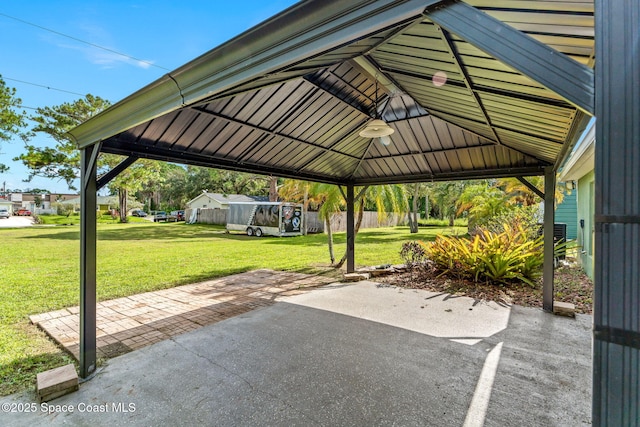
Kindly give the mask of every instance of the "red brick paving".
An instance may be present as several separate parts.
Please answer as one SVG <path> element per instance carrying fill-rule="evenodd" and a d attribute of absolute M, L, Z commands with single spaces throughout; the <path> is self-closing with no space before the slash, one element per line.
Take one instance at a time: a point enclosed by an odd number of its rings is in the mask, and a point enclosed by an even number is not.
<path fill-rule="evenodd" d="M 302 293 L 314 287 L 330 283 L 330 278 L 289 272 L 280 272 L 262 269 L 209 281 L 104 301 L 97 304 L 97 357 L 113 357 L 169 338 L 255 309 L 273 304 L 278 296 Z M 30 316 L 31 322 L 42 329 L 73 356 L 78 358 L 79 338 L 79 308 L 76 307 Z"/>

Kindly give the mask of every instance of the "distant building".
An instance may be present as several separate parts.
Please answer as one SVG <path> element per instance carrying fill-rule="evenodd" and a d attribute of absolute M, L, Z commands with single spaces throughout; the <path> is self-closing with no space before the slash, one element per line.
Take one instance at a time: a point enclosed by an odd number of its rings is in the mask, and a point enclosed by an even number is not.
<path fill-rule="evenodd" d="M 268 197 L 264 196 L 251 196 L 232 194 L 227 195 L 218 193 L 213 193 L 203 192 L 203 193 L 194 198 L 187 203 L 187 209 L 229 209 L 229 202 L 245 202 L 264 201 L 268 201 Z"/>
<path fill-rule="evenodd" d="M 119 206 L 118 196 L 97 196 L 96 202 L 98 211 L 111 211 L 117 209 Z M 69 204 L 73 205 L 75 210 L 79 210 L 81 201 L 79 196 L 75 195 L 74 197 L 67 200 L 60 202 L 64 204 Z"/>
<path fill-rule="evenodd" d="M 80 197 L 76 194 L 63 194 L 57 193 L 47 194 L 25 193 L 10 193 L 5 196 L 12 204 L 12 209 L 15 213 L 20 209 L 27 209 L 34 213 L 50 213 L 50 211 L 54 210 L 53 205 L 70 199 Z"/>

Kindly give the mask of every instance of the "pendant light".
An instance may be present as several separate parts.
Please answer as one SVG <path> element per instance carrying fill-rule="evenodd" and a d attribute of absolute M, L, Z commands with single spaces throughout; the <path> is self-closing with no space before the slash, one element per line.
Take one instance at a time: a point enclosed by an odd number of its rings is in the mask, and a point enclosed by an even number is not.
<path fill-rule="evenodd" d="M 394 133 L 394 129 L 389 126 L 386 122 L 380 118 L 375 118 L 367 123 L 367 124 L 359 133 L 360 136 L 366 138 L 380 138 L 387 137 Z M 377 103 L 378 99 L 377 92 L 378 94 L 378 83 L 376 75 L 375 90 L 375 108 L 376 116 L 378 113 L 378 107 Z"/>

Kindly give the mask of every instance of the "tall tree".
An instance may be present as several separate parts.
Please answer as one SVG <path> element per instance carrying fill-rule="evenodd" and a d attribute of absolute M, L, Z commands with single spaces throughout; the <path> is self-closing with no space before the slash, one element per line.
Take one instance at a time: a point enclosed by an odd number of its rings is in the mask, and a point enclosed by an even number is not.
<path fill-rule="evenodd" d="M 0 142 L 10 141 L 13 136 L 20 134 L 22 130 L 26 125 L 26 112 L 17 110 L 21 106 L 22 100 L 16 96 L 16 92 L 15 88 L 10 88 L 6 86 L 5 82 L 0 74 Z M 0 162 L 0 173 L 6 172 L 9 168 Z"/>
<path fill-rule="evenodd" d="M 460 197 L 466 186 L 471 185 L 471 183 L 463 181 L 446 181 L 429 184 L 431 196 L 437 209 L 442 219 L 449 219 L 449 226 L 453 226 L 457 213 L 458 200 Z"/>
<path fill-rule="evenodd" d="M 269 200 L 270 202 L 274 202 L 278 201 L 278 178 L 276 177 L 270 176 L 268 177 L 269 185 Z"/>
<path fill-rule="evenodd" d="M 428 197 L 428 185 L 425 183 L 415 183 L 411 184 L 407 184 L 405 187 L 406 192 L 411 195 L 411 209 L 409 215 L 409 224 L 411 233 L 418 233 L 418 213 L 419 205 L 421 197 Z M 429 209 L 425 206 L 425 210 Z M 428 216 L 428 214 L 424 216 Z"/>
<path fill-rule="evenodd" d="M 365 206 L 370 205 L 375 206 L 379 221 L 383 220 L 387 213 L 401 214 L 408 211 L 408 200 L 405 186 L 401 185 L 380 185 L 356 188 L 356 194 L 360 196 L 355 202 L 355 209 L 358 215 L 356 220 L 354 233 L 356 236 L 360 229 L 362 222 Z M 346 249 L 342 257 L 335 265 L 336 268 L 341 268 L 347 257 Z"/>
<path fill-rule="evenodd" d="M 28 181 L 37 176 L 48 178 L 65 180 L 70 189 L 76 190 L 74 182 L 79 176 L 80 168 L 80 152 L 73 141 L 67 136 L 67 132 L 107 108 L 111 104 L 106 100 L 89 94 L 84 97 L 75 101 L 51 107 L 38 108 L 35 115 L 28 117 L 37 124 L 25 135 L 25 152 L 13 160 L 21 160 L 29 170 Z M 55 146 L 39 147 L 28 143 L 37 133 L 43 133 L 54 139 Z"/>
<path fill-rule="evenodd" d="M 128 208 L 127 203 L 129 195 L 141 190 L 152 182 L 157 182 L 163 179 L 161 173 L 161 163 L 153 160 L 143 159 L 139 159 L 122 172 L 107 185 L 111 192 L 118 195 L 120 222 L 124 223 L 127 222 L 127 216 Z M 104 165 L 114 167 L 124 159 L 124 157 L 110 154 L 102 155 Z"/>
<path fill-rule="evenodd" d="M 38 108 L 35 115 L 29 118 L 35 122 L 35 126 L 28 133 L 26 143 L 26 152 L 16 158 L 24 163 L 29 170 L 29 180 L 36 176 L 48 178 L 64 179 L 71 190 L 75 188 L 74 181 L 79 177 L 80 169 L 80 152 L 67 134 L 70 130 L 109 107 L 110 103 L 102 98 L 89 94 L 84 97 L 73 102 L 50 107 Z M 119 195 L 119 206 L 121 221 L 126 222 L 127 204 L 127 194 L 135 192 L 153 180 L 160 181 L 158 162 L 139 160 L 130 166 L 111 182 L 110 187 L 114 193 Z M 98 161 L 99 170 L 113 167 L 121 161 L 122 157 L 108 154 L 101 154 Z M 55 146 L 38 147 L 27 142 L 38 133 L 43 133 L 51 137 L 55 142 Z"/>

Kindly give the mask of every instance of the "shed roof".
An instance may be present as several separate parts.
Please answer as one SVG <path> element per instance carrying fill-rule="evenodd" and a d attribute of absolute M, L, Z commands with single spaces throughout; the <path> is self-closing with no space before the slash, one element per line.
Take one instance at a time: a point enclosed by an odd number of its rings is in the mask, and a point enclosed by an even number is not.
<path fill-rule="evenodd" d="M 464 2 L 425 0 L 360 0 L 349 2 L 334 0 L 305 0 L 159 79 L 69 132 L 81 148 L 101 142 L 101 152 L 333 183 L 367 184 L 541 174 L 546 166 L 558 167 L 585 127 L 593 108 L 594 12 L 593 1 L 565 0 L 471 0 Z M 360 137 L 359 132 L 369 120 L 380 116 L 395 130 L 386 146 L 381 140 Z"/>
<path fill-rule="evenodd" d="M 202 197 L 206 197 L 219 203 L 223 204 L 227 204 L 231 202 L 249 202 L 264 201 L 268 201 L 268 197 L 262 196 L 253 196 L 234 194 L 226 194 L 216 193 L 204 192 L 187 202 L 187 205 L 189 205 L 197 199 Z"/>

